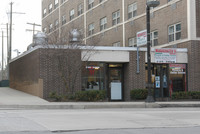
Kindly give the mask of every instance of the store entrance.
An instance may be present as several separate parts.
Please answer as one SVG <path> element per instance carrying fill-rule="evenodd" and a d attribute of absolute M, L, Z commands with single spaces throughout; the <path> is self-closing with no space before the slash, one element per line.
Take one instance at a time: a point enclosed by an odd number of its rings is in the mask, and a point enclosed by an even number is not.
<path fill-rule="evenodd" d="M 154 80 L 155 94 L 155 98 L 162 98 L 169 97 L 169 75 L 168 71 L 169 73 L 168 69 L 169 71 L 169 65 L 167 64 L 154 64 L 153 75 L 155 82 Z"/>
<path fill-rule="evenodd" d="M 123 98 L 123 74 L 122 76 L 123 72 L 123 64 L 109 64 L 109 85 L 110 99 L 111 101 L 114 100 L 112 101 L 117 100 L 122 100 Z"/>

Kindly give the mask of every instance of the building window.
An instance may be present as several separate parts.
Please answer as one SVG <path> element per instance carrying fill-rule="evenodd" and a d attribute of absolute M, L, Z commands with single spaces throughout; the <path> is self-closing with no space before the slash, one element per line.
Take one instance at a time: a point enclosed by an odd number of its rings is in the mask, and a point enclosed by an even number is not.
<path fill-rule="evenodd" d="M 176 24 L 169 26 L 168 30 L 168 34 L 169 42 L 171 42 L 181 39 L 181 24 L 179 23 L 180 24 Z"/>
<path fill-rule="evenodd" d="M 120 42 L 116 42 L 112 44 L 114 48 L 115 47 L 120 47 L 120 45 L 121 47 Z"/>
<path fill-rule="evenodd" d="M 101 19 L 100 20 L 100 31 L 104 30 L 105 29 L 106 29 L 107 22 L 107 18 L 105 17 Z"/>
<path fill-rule="evenodd" d="M 169 2 L 174 1 L 172 0 L 166 0 Z"/>
<path fill-rule="evenodd" d="M 43 11 L 43 16 L 44 18 L 47 14 L 47 12 L 46 7 Z"/>
<path fill-rule="evenodd" d="M 155 32 L 151 32 L 150 37 L 151 42 L 151 46 L 157 46 L 158 44 L 158 31 L 153 31 Z"/>
<path fill-rule="evenodd" d="M 105 0 L 99 0 L 99 3 L 103 2 Z"/>
<path fill-rule="evenodd" d="M 132 37 L 134 38 L 130 38 L 129 37 L 128 42 L 129 47 L 137 47 L 137 41 L 136 37 Z"/>
<path fill-rule="evenodd" d="M 83 6 L 84 5 L 80 4 L 78 6 L 78 16 L 82 14 L 83 12 Z"/>
<path fill-rule="evenodd" d="M 49 33 L 53 31 L 53 24 L 50 24 L 49 27 Z"/>
<path fill-rule="evenodd" d="M 94 5 L 94 0 L 88 0 L 88 9 L 91 9 Z"/>
<path fill-rule="evenodd" d="M 97 63 L 93 62 L 91 63 L 87 63 L 85 66 L 85 63 L 82 71 L 82 86 L 83 90 L 105 90 L 104 84 L 105 78 L 104 80 L 105 76 L 104 78 L 105 73 L 104 70 L 105 70 L 104 65 L 103 63 Z"/>
<path fill-rule="evenodd" d="M 61 3 L 63 3 L 67 0 L 61 0 Z"/>
<path fill-rule="evenodd" d="M 70 20 L 74 19 L 74 10 L 73 8 L 70 12 Z"/>
<path fill-rule="evenodd" d="M 112 25 L 115 25 L 120 23 L 120 10 L 117 11 L 112 14 Z"/>
<path fill-rule="evenodd" d="M 47 27 L 43 28 L 43 32 L 46 33 L 47 33 L 47 28 L 45 28 Z"/>
<path fill-rule="evenodd" d="M 63 26 L 66 22 L 66 16 L 64 14 L 62 17 L 62 24 Z"/>
<path fill-rule="evenodd" d="M 55 28 L 56 30 L 59 26 L 59 22 L 58 18 L 55 22 Z"/>
<path fill-rule="evenodd" d="M 135 17 L 137 14 L 137 3 L 132 3 L 134 4 L 130 4 L 128 7 L 128 19 Z"/>
<path fill-rule="evenodd" d="M 53 12 L 52 11 L 52 4 L 50 4 L 49 7 L 49 13 Z"/>
<path fill-rule="evenodd" d="M 58 2 L 59 4 L 58 0 L 55 0 L 54 10 L 55 9 L 58 7 Z"/>
<path fill-rule="evenodd" d="M 88 28 L 88 34 L 89 36 L 94 34 L 94 23 L 93 23 L 89 25 Z"/>

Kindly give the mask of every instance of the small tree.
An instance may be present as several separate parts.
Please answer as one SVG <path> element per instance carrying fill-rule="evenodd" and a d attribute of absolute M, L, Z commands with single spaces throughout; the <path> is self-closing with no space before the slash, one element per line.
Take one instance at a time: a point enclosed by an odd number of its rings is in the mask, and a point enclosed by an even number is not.
<path fill-rule="evenodd" d="M 83 44 L 84 33 L 85 32 L 78 29 L 77 30 L 80 34 L 78 37 L 79 42 L 70 42 L 70 37 L 72 37 L 71 32 L 73 28 L 69 30 L 67 29 L 62 30 L 59 34 L 59 31 L 56 31 L 49 35 L 49 44 L 51 44 L 52 45 L 47 45 L 46 47 L 50 53 L 48 54 L 49 58 L 54 59 L 54 63 L 57 67 L 57 72 L 61 79 L 62 79 L 63 85 L 64 83 L 66 93 L 70 94 L 74 94 L 77 88 L 75 84 L 76 84 L 77 79 L 80 79 L 82 69 L 84 64 L 88 62 L 91 56 L 91 55 L 95 53 L 94 48 L 98 41 L 97 39 L 92 41 L 93 46 L 88 46 L 90 45 Z M 82 50 L 84 50 L 84 53 L 81 53 Z"/>

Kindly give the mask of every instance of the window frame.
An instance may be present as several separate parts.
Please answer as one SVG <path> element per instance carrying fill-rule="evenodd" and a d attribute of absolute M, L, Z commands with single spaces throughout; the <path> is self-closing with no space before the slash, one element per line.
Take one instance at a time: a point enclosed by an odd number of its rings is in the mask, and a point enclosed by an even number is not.
<path fill-rule="evenodd" d="M 83 4 L 82 3 L 78 5 L 78 10 L 77 14 L 78 16 L 82 14 L 83 14 Z"/>
<path fill-rule="evenodd" d="M 92 23 L 88 25 L 88 36 L 90 36 L 94 34 L 94 23 Z"/>
<path fill-rule="evenodd" d="M 118 10 L 112 13 L 112 24 L 113 26 L 119 24 L 120 22 L 120 10 Z M 114 17 L 114 15 L 115 15 L 115 16 Z"/>
<path fill-rule="evenodd" d="M 94 7 L 94 0 L 88 0 L 88 10 Z"/>
<path fill-rule="evenodd" d="M 168 42 L 173 42 L 181 39 L 181 31 L 182 31 L 181 27 L 181 23 L 180 22 L 169 26 L 168 27 Z M 177 31 L 177 26 L 180 25 L 180 30 Z M 177 39 L 177 34 L 180 34 L 180 37 L 178 38 Z M 173 28 L 173 31 L 171 32 L 170 28 Z"/>
<path fill-rule="evenodd" d="M 47 9 L 45 9 L 47 8 L 43 9 L 43 16 L 44 18 L 47 14 Z"/>
<path fill-rule="evenodd" d="M 70 9 L 69 16 L 70 21 L 74 19 L 75 17 L 75 10 L 73 8 L 71 11 Z"/>
<path fill-rule="evenodd" d="M 53 26 L 52 22 L 49 26 L 49 32 L 50 34 L 53 30 Z"/>
<path fill-rule="evenodd" d="M 53 5 L 52 4 L 53 3 L 49 4 L 48 8 L 49 6 L 49 12 L 50 14 L 53 10 Z"/>
<path fill-rule="evenodd" d="M 131 47 L 137 47 L 137 38 L 135 37 L 131 37 L 129 38 L 128 39 L 128 46 Z M 132 42 L 131 44 L 129 43 Z"/>
<path fill-rule="evenodd" d="M 121 42 L 119 41 L 117 42 L 115 42 L 111 45 L 114 47 L 121 47 Z"/>
<path fill-rule="evenodd" d="M 100 31 L 102 31 L 106 29 L 107 25 L 107 17 L 104 17 L 100 19 Z"/>
<path fill-rule="evenodd" d="M 152 31 L 150 34 L 150 38 L 151 46 L 153 47 L 154 46 L 158 46 L 159 45 L 158 40 L 158 30 L 154 30 L 156 31 Z M 155 33 L 157 33 L 157 36 L 155 38 Z M 155 42 L 157 39 L 157 44 L 155 44 Z"/>
<path fill-rule="evenodd" d="M 56 9 L 57 8 L 59 4 L 59 0 L 54 0 L 54 9 Z"/>
<path fill-rule="evenodd" d="M 66 15 L 63 15 L 62 18 L 62 25 L 66 24 Z"/>
<path fill-rule="evenodd" d="M 54 23 L 55 23 L 54 26 L 56 30 L 59 26 L 59 20 L 57 18 Z"/>
<path fill-rule="evenodd" d="M 129 19 L 133 18 L 137 16 L 137 2 L 135 2 L 133 3 L 128 5 L 128 19 Z M 133 9 L 136 8 L 135 10 Z M 134 8 L 134 6 L 135 6 L 135 7 Z M 130 11 L 130 9 L 131 9 L 131 10 Z"/>

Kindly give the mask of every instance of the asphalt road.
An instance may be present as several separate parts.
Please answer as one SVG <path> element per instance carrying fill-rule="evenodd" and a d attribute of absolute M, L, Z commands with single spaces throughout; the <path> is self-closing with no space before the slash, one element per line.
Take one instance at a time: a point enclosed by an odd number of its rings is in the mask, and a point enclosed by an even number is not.
<path fill-rule="evenodd" d="M 170 133 L 183 134 L 199 134 L 200 130 L 200 108 L 155 108 L 153 109 L 106 109 L 68 110 L 7 110 L 9 109 L 0 110 L 0 134 L 95 134 L 148 134 L 166 134 Z"/>

